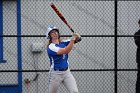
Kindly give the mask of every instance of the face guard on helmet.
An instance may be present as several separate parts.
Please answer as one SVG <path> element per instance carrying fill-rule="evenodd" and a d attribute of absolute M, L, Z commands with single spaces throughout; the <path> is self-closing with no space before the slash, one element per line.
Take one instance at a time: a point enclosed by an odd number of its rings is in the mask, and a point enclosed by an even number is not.
<path fill-rule="evenodd" d="M 60 39 L 59 29 L 58 28 L 53 26 L 49 26 L 47 30 L 46 35 L 47 39 L 50 39 L 51 38 L 50 33 L 51 31 L 56 30 L 58 32 L 59 36 Z"/>

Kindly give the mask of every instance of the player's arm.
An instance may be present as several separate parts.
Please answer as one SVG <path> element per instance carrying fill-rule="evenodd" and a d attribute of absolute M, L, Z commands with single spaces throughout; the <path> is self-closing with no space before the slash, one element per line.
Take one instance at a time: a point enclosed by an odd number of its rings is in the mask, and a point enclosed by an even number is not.
<path fill-rule="evenodd" d="M 140 37 L 135 36 L 134 38 L 135 42 L 135 44 L 138 45 L 136 46 L 140 48 Z M 135 34 L 135 35 L 139 35 L 137 31 Z"/>
<path fill-rule="evenodd" d="M 71 51 L 75 41 L 76 37 L 77 36 L 72 36 L 72 37 L 68 45 L 64 48 L 60 48 L 57 53 L 59 55 L 63 54 L 67 54 Z"/>

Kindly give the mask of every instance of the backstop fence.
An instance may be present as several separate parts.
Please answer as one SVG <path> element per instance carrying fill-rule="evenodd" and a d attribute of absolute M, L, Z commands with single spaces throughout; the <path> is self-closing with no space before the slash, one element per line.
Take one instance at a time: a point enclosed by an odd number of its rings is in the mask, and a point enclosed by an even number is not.
<path fill-rule="evenodd" d="M 48 25 L 53 25 L 59 28 L 61 34 L 61 38 L 66 39 L 70 38 L 72 34 L 68 27 L 67 27 L 55 13 L 50 6 L 51 3 L 54 3 L 60 10 L 63 14 L 66 19 L 73 29 L 82 36 L 82 41 L 77 44 L 75 44 L 69 56 L 70 69 L 76 80 L 78 87 L 80 93 L 135 93 L 135 88 L 137 75 L 136 52 L 137 47 L 134 42 L 134 33 L 139 29 L 138 22 L 140 18 L 140 1 L 138 0 L 97 0 L 1 0 L 0 3 L 0 69 L 0 93 L 47 93 L 48 89 L 48 74 L 50 66 L 48 57 L 46 51 L 47 40 L 45 34 L 47 30 Z M 69 93 L 63 85 L 59 87 L 58 93 Z M 30 83 L 24 81 L 28 79 Z"/>

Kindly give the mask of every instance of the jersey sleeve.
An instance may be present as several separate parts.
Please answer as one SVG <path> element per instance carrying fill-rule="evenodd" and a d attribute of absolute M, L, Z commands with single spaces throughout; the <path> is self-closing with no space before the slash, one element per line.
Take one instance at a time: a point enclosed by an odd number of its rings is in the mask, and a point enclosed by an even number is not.
<path fill-rule="evenodd" d="M 70 39 L 65 40 L 61 41 L 63 42 L 63 44 L 67 46 L 70 42 Z"/>
<path fill-rule="evenodd" d="M 47 51 L 48 51 L 48 54 L 53 55 L 57 55 L 57 53 L 60 48 L 55 46 L 55 44 L 50 44 Z"/>

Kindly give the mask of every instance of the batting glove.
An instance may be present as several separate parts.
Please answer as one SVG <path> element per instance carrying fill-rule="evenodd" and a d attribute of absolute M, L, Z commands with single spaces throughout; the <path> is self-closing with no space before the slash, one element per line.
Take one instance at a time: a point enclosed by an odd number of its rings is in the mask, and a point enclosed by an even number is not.
<path fill-rule="evenodd" d="M 81 40 L 81 35 L 77 33 L 74 33 L 74 34 L 76 37 L 75 43 L 77 43 L 81 41 L 82 39 Z"/>

